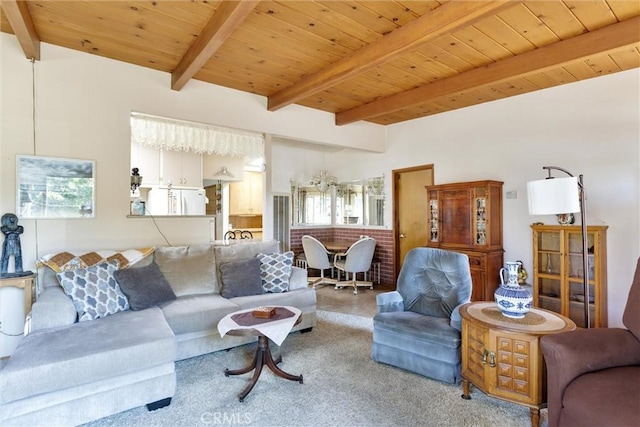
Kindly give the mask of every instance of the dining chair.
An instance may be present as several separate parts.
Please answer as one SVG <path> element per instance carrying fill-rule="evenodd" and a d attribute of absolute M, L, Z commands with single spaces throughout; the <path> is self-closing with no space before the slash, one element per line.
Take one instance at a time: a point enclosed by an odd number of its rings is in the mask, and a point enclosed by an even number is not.
<path fill-rule="evenodd" d="M 332 278 L 326 278 L 324 275 L 325 270 L 329 269 L 333 271 L 333 264 L 330 258 L 331 254 L 320 241 L 312 236 L 306 235 L 301 238 L 301 239 L 308 269 L 309 268 L 318 269 L 320 272 L 320 278 L 309 278 L 309 282 L 313 285 L 314 290 L 317 285 L 333 285 L 337 283 L 337 280 Z"/>
<path fill-rule="evenodd" d="M 253 235 L 251 231 L 247 230 L 230 230 L 225 233 L 223 237 L 224 241 L 240 239 L 253 239 Z"/>
<path fill-rule="evenodd" d="M 352 286 L 354 290 L 354 294 L 357 295 L 359 286 L 364 286 L 373 289 L 373 282 L 365 280 L 359 282 L 356 278 L 357 273 L 366 273 L 370 270 L 376 245 L 376 240 L 369 237 L 364 237 L 351 245 L 345 253 L 336 254 L 334 264 L 340 276 L 340 271 L 344 272 L 346 281 L 338 281 L 335 286 L 336 289 L 341 289 L 345 286 Z M 351 273 L 351 280 L 349 280 L 349 273 Z"/>

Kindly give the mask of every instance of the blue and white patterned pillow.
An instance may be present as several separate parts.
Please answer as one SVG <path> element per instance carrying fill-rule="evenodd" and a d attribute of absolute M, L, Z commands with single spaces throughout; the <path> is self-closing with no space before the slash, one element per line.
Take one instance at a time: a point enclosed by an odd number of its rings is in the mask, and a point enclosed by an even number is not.
<path fill-rule="evenodd" d="M 116 260 L 100 263 L 88 268 L 79 268 L 57 273 L 57 277 L 65 292 L 72 300 L 79 316 L 79 321 L 93 320 L 123 311 L 130 308 L 127 298 L 121 290 L 114 276 L 114 272 L 119 268 L 120 263 Z"/>
<path fill-rule="evenodd" d="M 261 261 L 260 266 L 262 285 L 264 292 L 275 293 L 287 292 L 289 289 L 289 280 L 291 273 L 294 255 L 292 251 L 283 253 L 265 254 L 258 254 L 257 256 Z"/>

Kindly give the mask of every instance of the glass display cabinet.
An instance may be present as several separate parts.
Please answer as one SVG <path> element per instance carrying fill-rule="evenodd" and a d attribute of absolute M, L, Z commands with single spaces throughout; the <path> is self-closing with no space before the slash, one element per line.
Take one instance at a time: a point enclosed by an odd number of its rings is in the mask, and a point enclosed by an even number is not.
<path fill-rule="evenodd" d="M 534 305 L 559 313 L 571 319 L 580 327 L 585 327 L 583 278 L 586 273 L 589 281 L 589 302 L 591 327 L 607 327 L 607 285 L 606 262 L 606 234 L 607 226 L 587 226 L 588 271 L 584 273 L 582 254 L 582 235 L 580 226 L 546 225 L 532 225 L 533 235 L 533 289 Z"/>

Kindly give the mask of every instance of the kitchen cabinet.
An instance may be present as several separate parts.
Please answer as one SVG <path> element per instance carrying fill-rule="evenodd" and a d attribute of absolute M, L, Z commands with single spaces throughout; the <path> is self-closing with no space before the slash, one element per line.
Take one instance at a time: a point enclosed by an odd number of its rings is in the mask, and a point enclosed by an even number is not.
<path fill-rule="evenodd" d="M 229 215 L 262 215 L 262 201 L 263 193 L 262 189 L 263 183 L 263 174 L 258 172 L 245 172 L 244 180 L 239 182 L 231 182 L 229 185 Z"/>
<path fill-rule="evenodd" d="M 469 258 L 473 286 L 472 301 L 486 301 L 493 300 L 493 295 L 499 283 L 499 270 L 503 267 L 502 200 L 502 182 L 486 180 L 482 181 L 464 182 L 427 186 L 427 203 L 429 236 L 426 246 L 465 253 Z"/>
<path fill-rule="evenodd" d="M 185 187 L 202 188 L 202 155 L 190 152 L 161 150 L 143 145 L 139 144 L 131 144 L 131 168 L 138 167 L 139 173 L 143 178 L 142 183 L 142 187 L 147 187 L 157 185 L 166 185 L 170 183 L 175 187 Z"/>
<path fill-rule="evenodd" d="M 539 411 L 546 405 L 546 376 L 540 342 L 541 336 L 574 330 L 576 326 L 574 322 L 565 317 L 547 310 L 532 308 L 521 321 L 505 317 L 494 302 L 477 302 L 463 305 L 460 310 L 462 321 L 462 378 L 463 398 L 470 399 L 470 383 L 488 395 L 529 407 L 532 426 L 537 427 L 539 423 Z"/>
<path fill-rule="evenodd" d="M 131 146 L 131 168 L 139 168 L 139 173 L 142 177 L 142 187 L 147 187 L 153 185 L 157 185 L 161 183 L 160 160 L 160 150 L 145 145 L 132 143 Z"/>
<path fill-rule="evenodd" d="M 166 184 L 171 184 L 174 186 L 202 188 L 202 155 L 196 153 L 180 151 L 174 151 L 160 150 L 161 168 L 161 183 Z"/>
<path fill-rule="evenodd" d="M 532 225 L 533 239 L 533 305 L 559 313 L 570 318 L 580 327 L 584 327 L 584 287 L 583 283 L 584 271 L 582 253 L 582 231 L 580 226 L 546 225 Z M 607 277 L 606 234 L 607 226 L 587 226 L 588 265 L 589 297 L 590 321 L 591 327 L 607 327 Z"/>

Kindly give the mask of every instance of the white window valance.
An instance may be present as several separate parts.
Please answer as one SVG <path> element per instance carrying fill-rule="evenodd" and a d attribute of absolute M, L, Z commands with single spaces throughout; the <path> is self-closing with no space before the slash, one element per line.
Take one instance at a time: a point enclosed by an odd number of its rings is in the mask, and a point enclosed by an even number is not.
<path fill-rule="evenodd" d="M 221 156 L 241 157 L 253 159 L 263 156 L 264 135 L 260 133 L 239 130 L 199 123 L 179 120 L 138 113 L 131 113 L 131 134 L 132 142 L 164 150 L 177 151 L 187 151 L 202 154 L 213 154 Z"/>

